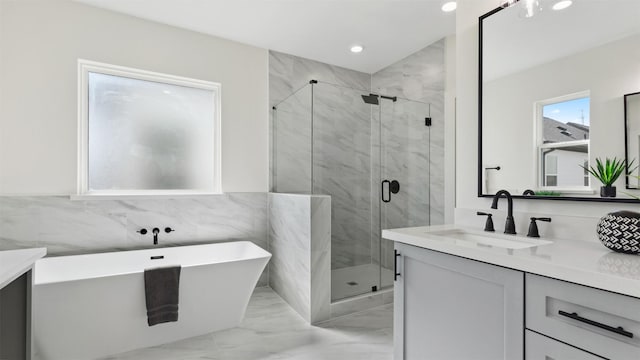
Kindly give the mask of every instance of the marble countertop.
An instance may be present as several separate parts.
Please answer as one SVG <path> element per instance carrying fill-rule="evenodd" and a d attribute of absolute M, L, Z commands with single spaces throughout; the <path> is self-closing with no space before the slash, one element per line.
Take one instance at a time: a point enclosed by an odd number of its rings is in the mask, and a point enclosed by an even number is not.
<path fill-rule="evenodd" d="M 470 243 L 435 235 L 438 231 L 460 229 L 481 234 L 481 230 L 467 228 L 455 225 L 441 225 L 382 230 L 382 238 L 419 247 L 518 270 L 576 283 L 622 294 L 640 298 L 640 255 L 631 255 L 612 252 L 599 243 L 587 241 L 559 240 L 543 238 L 539 240 L 549 240 L 553 243 L 522 249 L 508 249 Z"/>
<path fill-rule="evenodd" d="M 47 252 L 47 248 L 32 248 L 28 249 L 24 249 L 0 251 L 0 290 L 17 278 L 31 269 L 37 260 L 45 256 Z"/>

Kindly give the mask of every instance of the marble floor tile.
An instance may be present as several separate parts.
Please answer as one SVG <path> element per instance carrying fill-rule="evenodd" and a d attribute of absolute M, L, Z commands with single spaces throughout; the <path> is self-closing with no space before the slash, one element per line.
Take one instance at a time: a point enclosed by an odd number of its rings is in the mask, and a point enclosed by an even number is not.
<path fill-rule="evenodd" d="M 249 304 L 245 318 L 239 327 L 154 347 L 133 351 L 105 358 L 102 360 L 165 360 L 325 360 L 356 360 L 360 359 L 373 360 L 391 360 L 393 356 L 392 341 L 392 304 L 386 305 L 354 314 L 333 319 L 315 326 L 309 325 L 270 288 L 256 288 Z"/>

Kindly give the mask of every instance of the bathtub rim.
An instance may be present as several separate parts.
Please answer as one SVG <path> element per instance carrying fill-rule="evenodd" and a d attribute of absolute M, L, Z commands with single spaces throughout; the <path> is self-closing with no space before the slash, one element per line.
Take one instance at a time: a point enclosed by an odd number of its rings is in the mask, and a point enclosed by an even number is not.
<path fill-rule="evenodd" d="M 54 284 L 105 278 L 116 276 L 124 276 L 138 274 L 143 274 L 144 270 L 155 268 L 149 267 L 133 270 L 114 271 L 110 273 L 100 275 L 84 276 L 76 276 L 61 280 L 57 279 L 45 281 L 40 280 L 38 273 L 43 270 L 37 268 L 40 263 L 64 261 L 64 259 L 79 257 L 103 257 L 123 253 L 134 253 L 132 252 L 146 253 L 153 256 L 163 254 L 157 254 L 152 252 L 178 248 L 197 247 L 205 247 L 226 244 L 240 243 L 255 247 L 253 250 L 257 252 L 256 256 L 216 261 L 217 262 L 204 262 L 202 261 L 190 263 L 186 265 L 182 264 L 170 263 L 158 264 L 157 267 L 180 266 L 183 268 L 189 268 L 215 265 L 229 263 L 264 259 L 268 262 L 272 256 L 271 253 L 249 240 L 243 240 L 235 241 L 224 241 L 186 245 L 168 246 L 157 248 L 115 251 L 57 256 L 44 257 L 36 261 L 33 267 L 33 286 L 44 286 Z"/>

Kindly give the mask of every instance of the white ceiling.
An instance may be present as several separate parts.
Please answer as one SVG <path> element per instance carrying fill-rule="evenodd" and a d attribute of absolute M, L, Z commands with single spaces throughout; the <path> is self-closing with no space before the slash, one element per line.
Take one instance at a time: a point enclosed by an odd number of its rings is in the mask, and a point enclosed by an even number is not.
<path fill-rule="evenodd" d="M 299 56 L 368 73 L 373 73 L 450 34 L 455 33 L 455 12 L 443 13 L 440 8 L 445 0 L 75 0 L 83 3 L 252 45 Z M 361 54 L 352 54 L 348 49 L 354 44 L 361 44 L 366 48 Z"/>

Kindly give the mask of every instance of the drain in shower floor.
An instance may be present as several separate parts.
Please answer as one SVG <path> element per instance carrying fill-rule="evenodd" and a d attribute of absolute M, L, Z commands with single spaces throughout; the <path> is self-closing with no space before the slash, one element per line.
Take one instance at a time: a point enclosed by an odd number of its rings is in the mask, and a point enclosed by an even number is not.
<path fill-rule="evenodd" d="M 346 283 L 351 286 L 355 286 L 359 284 L 358 283 L 354 281 L 351 281 Z"/>

